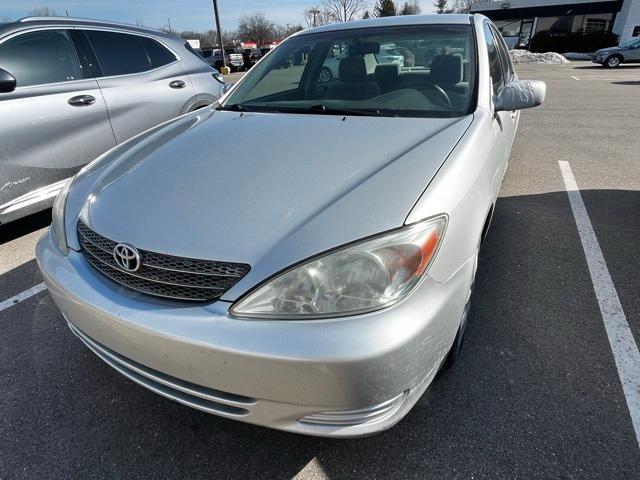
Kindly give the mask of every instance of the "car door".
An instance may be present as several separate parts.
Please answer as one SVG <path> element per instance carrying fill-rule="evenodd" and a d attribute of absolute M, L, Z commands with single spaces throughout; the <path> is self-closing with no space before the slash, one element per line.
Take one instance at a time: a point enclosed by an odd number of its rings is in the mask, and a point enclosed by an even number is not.
<path fill-rule="evenodd" d="M 88 67 L 82 63 L 68 29 L 40 29 L 21 32 L 0 41 L 0 67 L 12 74 L 17 80 L 15 91 L 0 94 L 0 223 L 43 207 L 41 201 L 52 200 L 62 181 L 76 173 L 81 167 L 115 145 L 115 140 L 109 121 L 106 107 L 98 86 Z"/>
<path fill-rule="evenodd" d="M 625 59 L 625 62 L 640 62 L 640 40 L 639 40 L 632 44 L 627 52 L 626 51 L 624 55 Z"/>
<path fill-rule="evenodd" d="M 513 141 L 518 120 L 518 112 L 502 112 L 493 112 L 492 127 L 495 136 L 492 157 L 494 164 L 492 182 L 495 196 L 497 196 L 508 164 L 508 159 Z M 508 67 L 506 69 L 503 63 L 508 62 L 501 53 L 499 36 L 491 26 L 489 22 L 484 21 L 484 33 L 487 49 L 489 67 L 494 96 L 499 94 L 510 79 Z"/>
<path fill-rule="evenodd" d="M 119 143 L 158 124 L 184 113 L 184 108 L 195 93 L 191 81 L 181 67 L 177 54 L 154 38 L 140 34 L 94 29 L 84 29 L 84 36 L 97 61 L 97 80 L 105 99 L 116 138 Z"/>

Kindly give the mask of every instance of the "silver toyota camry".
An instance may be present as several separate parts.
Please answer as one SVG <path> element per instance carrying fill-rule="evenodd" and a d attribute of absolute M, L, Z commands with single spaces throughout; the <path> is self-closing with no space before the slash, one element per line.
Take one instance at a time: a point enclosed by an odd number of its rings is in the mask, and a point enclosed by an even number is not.
<path fill-rule="evenodd" d="M 544 83 L 518 80 L 501 35 L 485 16 L 442 15 L 396 17 L 345 23 L 308 30 L 289 38 L 263 59 L 215 105 L 161 124 L 119 145 L 81 170 L 56 199 L 50 232 L 38 243 L 37 258 L 50 292 L 73 332 L 101 359 L 128 378 L 161 395 L 203 411 L 244 422 L 310 435 L 349 437 L 371 434 L 391 427 L 411 409 L 439 371 L 459 356 L 481 241 L 488 228 L 522 109 L 540 105 L 545 95 Z M 320 76 L 327 59 L 340 57 L 337 77 Z M 381 49 L 403 52 L 403 62 L 379 54 Z M 252 148 L 244 141 L 251 131 Z"/>

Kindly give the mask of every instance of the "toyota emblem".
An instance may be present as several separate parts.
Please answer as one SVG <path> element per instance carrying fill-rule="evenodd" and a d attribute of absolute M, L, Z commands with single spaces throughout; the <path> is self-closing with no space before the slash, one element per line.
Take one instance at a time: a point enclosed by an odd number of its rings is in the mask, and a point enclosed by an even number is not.
<path fill-rule="evenodd" d="M 141 258 L 137 249 L 129 244 L 121 243 L 114 247 L 113 252 L 113 256 L 117 266 L 128 272 L 136 272 L 141 266 Z"/>

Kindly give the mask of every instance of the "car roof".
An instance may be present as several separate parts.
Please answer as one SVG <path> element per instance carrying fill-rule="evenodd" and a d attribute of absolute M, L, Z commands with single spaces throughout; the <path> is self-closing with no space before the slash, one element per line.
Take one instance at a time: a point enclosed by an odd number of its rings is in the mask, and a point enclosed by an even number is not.
<path fill-rule="evenodd" d="M 386 26 L 421 25 L 435 24 L 442 25 L 469 25 L 472 23 L 473 15 L 463 14 L 447 14 L 443 15 L 437 14 L 429 15 L 413 15 L 386 17 L 352 21 L 341 23 L 330 24 L 301 31 L 294 35 L 302 35 L 314 33 L 345 30 L 361 28 L 381 27 Z"/>
<path fill-rule="evenodd" d="M 175 36 L 159 30 L 147 27 L 124 23 L 72 17 L 26 17 L 13 22 L 4 24 L 0 24 L 0 37 L 4 35 L 24 28 L 44 26 L 73 26 L 113 28 L 135 32 L 149 34 L 160 37 L 175 38 Z"/>

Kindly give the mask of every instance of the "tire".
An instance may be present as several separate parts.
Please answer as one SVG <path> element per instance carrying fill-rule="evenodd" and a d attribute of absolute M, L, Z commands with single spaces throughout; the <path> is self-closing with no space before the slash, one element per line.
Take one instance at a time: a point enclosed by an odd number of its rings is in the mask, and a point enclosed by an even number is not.
<path fill-rule="evenodd" d="M 606 59 L 604 63 L 605 67 L 610 68 L 617 68 L 622 62 L 622 57 L 618 55 L 612 55 Z"/>
<path fill-rule="evenodd" d="M 452 346 L 440 368 L 439 374 L 444 373 L 452 367 L 461 355 L 462 347 L 466 330 L 468 323 L 468 317 L 470 309 L 472 295 L 475 282 L 475 277 L 477 272 L 478 260 L 477 254 L 476 256 L 473 275 L 469 289 L 470 288 L 469 297 L 463 311 L 459 327 Z"/>
<path fill-rule="evenodd" d="M 333 76 L 331 70 L 327 67 L 322 67 L 319 74 L 318 81 L 320 83 L 325 83 L 331 80 L 332 80 Z"/>

